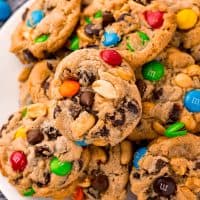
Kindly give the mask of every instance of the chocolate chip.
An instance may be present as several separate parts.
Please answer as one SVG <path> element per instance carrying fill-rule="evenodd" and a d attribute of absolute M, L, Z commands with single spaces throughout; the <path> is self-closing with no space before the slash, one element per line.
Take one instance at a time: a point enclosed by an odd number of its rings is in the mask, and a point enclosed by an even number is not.
<path fill-rule="evenodd" d="M 35 149 L 35 153 L 36 157 L 49 157 L 53 156 L 53 153 L 47 145 L 42 145 L 44 146 L 36 146 Z"/>
<path fill-rule="evenodd" d="M 27 131 L 27 142 L 28 140 L 29 144 L 34 145 L 39 143 L 43 141 L 44 137 L 44 136 L 40 130 L 41 129 L 34 129 Z"/>
<path fill-rule="evenodd" d="M 161 88 L 157 90 L 153 90 L 153 99 L 155 100 L 159 100 L 160 98 L 163 94 L 163 88 Z"/>
<path fill-rule="evenodd" d="M 103 27 L 105 27 L 110 24 L 116 21 L 115 20 L 115 19 L 113 15 L 110 11 L 107 11 L 103 12 Z"/>
<path fill-rule="evenodd" d="M 158 159 L 156 163 L 156 172 L 160 172 L 161 169 L 167 165 L 167 163 L 161 159 Z"/>
<path fill-rule="evenodd" d="M 136 179 L 140 179 L 140 174 L 136 172 L 133 174 L 134 179 L 135 178 Z"/>
<path fill-rule="evenodd" d="M 95 81 L 96 77 L 93 73 L 85 70 L 81 71 L 78 73 L 78 75 L 79 83 L 83 86 L 88 86 L 90 85 Z"/>
<path fill-rule="evenodd" d="M 195 166 L 195 169 L 200 169 L 200 162 L 197 162 Z"/>
<path fill-rule="evenodd" d="M 22 15 L 22 20 L 25 21 L 28 13 L 29 11 L 29 9 L 27 7 L 26 9 Z"/>
<path fill-rule="evenodd" d="M 134 101 L 130 101 L 127 103 L 127 107 L 130 112 L 134 114 L 138 114 L 139 112 L 139 108 L 138 104 Z"/>
<path fill-rule="evenodd" d="M 56 59 L 56 55 L 47 51 L 48 50 L 44 50 L 43 53 L 44 57 L 47 59 Z"/>
<path fill-rule="evenodd" d="M 181 108 L 179 104 L 174 104 L 171 111 L 170 110 L 168 121 L 167 119 L 167 124 L 170 124 L 178 121 L 180 117 L 181 112 Z"/>
<path fill-rule="evenodd" d="M 81 105 L 85 106 L 89 106 L 89 107 L 93 105 L 94 99 L 94 93 L 93 92 L 85 91 L 87 92 L 83 92 L 80 97 L 80 101 Z"/>
<path fill-rule="evenodd" d="M 82 160 L 80 158 L 78 161 L 79 168 L 79 172 L 83 167 L 83 163 L 84 164 Z"/>
<path fill-rule="evenodd" d="M 101 27 L 97 27 L 96 25 L 92 24 L 87 24 L 84 29 L 86 35 L 90 37 L 94 36 L 92 35 L 99 36 L 99 32 L 101 31 Z"/>
<path fill-rule="evenodd" d="M 153 188 L 156 193 L 160 196 L 168 197 L 176 193 L 177 187 L 175 181 L 170 177 L 160 177 L 156 179 L 153 184 Z"/>
<path fill-rule="evenodd" d="M 136 82 L 136 84 L 140 93 L 141 97 L 143 97 L 145 93 L 147 86 L 145 82 L 141 79 L 138 79 Z"/>
<path fill-rule="evenodd" d="M 158 196 L 153 196 L 155 197 L 148 197 L 147 200 L 160 200 L 162 199 Z"/>
<path fill-rule="evenodd" d="M 47 135 L 49 140 L 56 140 L 58 136 L 61 136 L 60 132 L 56 129 L 55 128 L 50 126 L 51 127 L 46 127 L 42 129 L 42 132 Z"/>
<path fill-rule="evenodd" d="M 52 64 L 49 62 L 47 62 L 47 67 L 50 71 L 54 71 L 54 67 L 53 64 Z"/>
<path fill-rule="evenodd" d="M 109 121 L 110 119 L 112 124 L 115 128 L 116 127 L 124 125 L 126 118 L 124 109 L 120 108 L 118 110 L 111 115 L 109 114 L 106 115 L 106 117 Z"/>
<path fill-rule="evenodd" d="M 54 6 L 48 6 L 47 9 L 47 11 L 51 11 L 56 7 Z"/>
<path fill-rule="evenodd" d="M 117 19 L 118 23 L 119 21 L 123 21 L 124 20 L 126 16 L 130 16 L 130 14 L 128 13 L 124 13 Z"/>
<path fill-rule="evenodd" d="M 49 185 L 47 184 L 51 181 L 50 180 L 51 177 L 49 172 L 45 172 L 43 175 L 44 180 L 42 181 L 44 182 L 38 182 L 36 183 L 38 187 L 43 187 L 47 185 Z"/>
<path fill-rule="evenodd" d="M 94 44 L 89 44 L 85 47 L 88 48 L 99 49 L 99 46 Z"/>
<path fill-rule="evenodd" d="M 74 120 L 78 117 L 82 110 L 82 107 L 78 104 L 71 104 L 69 108 L 69 111 Z"/>
<path fill-rule="evenodd" d="M 57 114 L 61 112 L 62 110 L 60 106 L 58 105 L 56 105 L 56 106 L 53 113 L 53 118 L 55 119 Z"/>
<path fill-rule="evenodd" d="M 26 50 L 23 50 L 24 59 L 28 62 L 35 62 L 39 60 L 32 54 L 32 52 L 28 49 L 24 49 Z"/>
<path fill-rule="evenodd" d="M 50 86 L 49 80 L 48 82 L 49 77 L 48 77 L 42 82 L 41 86 L 44 90 L 44 92 L 46 95 L 48 90 Z"/>
<path fill-rule="evenodd" d="M 99 131 L 94 134 L 94 135 L 98 136 L 107 137 L 109 134 L 109 129 L 106 128 L 106 126 L 103 126 L 103 128 L 99 130 Z"/>
<path fill-rule="evenodd" d="M 108 189 L 109 183 L 108 177 L 107 176 L 102 174 L 99 174 L 95 176 L 94 175 L 91 181 L 91 186 L 96 190 L 100 192 L 104 192 Z"/>
<path fill-rule="evenodd" d="M 152 1 L 153 0 L 135 0 L 136 2 L 141 4 L 144 5 L 150 4 Z"/>

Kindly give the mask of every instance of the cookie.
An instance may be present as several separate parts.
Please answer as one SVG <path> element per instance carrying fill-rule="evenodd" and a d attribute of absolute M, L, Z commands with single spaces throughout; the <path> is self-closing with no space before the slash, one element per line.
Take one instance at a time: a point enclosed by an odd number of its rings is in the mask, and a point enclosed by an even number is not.
<path fill-rule="evenodd" d="M 140 120 L 142 110 L 139 92 L 135 84 L 134 73 L 129 65 L 121 56 L 117 51 L 108 49 L 100 51 L 93 49 L 85 49 L 76 51 L 63 59 L 58 66 L 50 88 L 51 92 L 51 98 L 57 100 L 52 110 L 52 114 L 54 118 L 57 128 L 61 130 L 65 135 L 74 141 L 84 140 L 88 144 L 94 144 L 98 146 L 106 146 L 107 144 L 116 145 L 130 134 Z"/>
<path fill-rule="evenodd" d="M 71 194 L 76 187 L 77 182 L 79 178 L 88 164 L 90 155 L 88 150 L 76 145 L 76 144 L 64 137 L 53 125 L 53 123 L 48 116 L 48 106 L 44 104 L 39 103 L 37 104 L 33 104 L 21 109 L 10 117 L 8 123 L 2 127 L 0 137 L 0 165 L 2 174 L 8 178 L 10 183 L 18 190 L 21 195 L 26 196 L 42 197 L 63 198 Z"/>
<path fill-rule="evenodd" d="M 120 52 L 124 58 L 130 62 L 133 68 L 140 66 L 156 57 L 167 45 L 171 39 L 175 31 L 176 27 L 175 15 L 171 12 L 168 11 L 167 7 L 163 4 L 159 4 L 155 3 L 145 7 L 131 0 L 122 0 L 102 1 L 94 0 L 92 4 L 87 7 L 83 12 L 80 23 L 80 26 L 77 31 L 77 35 L 72 38 L 68 45 L 69 49 L 75 50 L 79 48 L 95 46 L 102 48 L 112 47 Z"/>
<path fill-rule="evenodd" d="M 184 123 L 186 129 L 192 133 L 196 134 L 200 133 L 200 84 L 200 66 L 194 63 L 196 62 L 191 55 L 174 48 L 168 48 L 155 60 L 146 64 L 140 69 L 136 70 L 136 83 L 142 97 L 143 112 L 142 119 L 131 135 L 131 140 L 152 139 L 164 134 L 166 129 L 169 126 L 179 121 Z"/>
<path fill-rule="evenodd" d="M 122 143 L 114 147 L 106 149 L 99 147 L 94 146 L 90 147 L 91 153 L 91 160 L 88 166 L 88 168 L 85 172 L 85 177 L 82 182 L 78 183 L 80 187 L 81 185 L 87 200 L 109 200 L 111 199 L 122 200 L 126 199 L 126 187 L 128 182 L 129 174 L 128 167 L 130 162 L 132 158 L 132 145 L 129 141 L 125 141 Z"/>
<path fill-rule="evenodd" d="M 148 148 L 145 148 L 138 150 L 134 157 L 134 162 L 135 164 L 133 168 L 130 176 L 131 188 L 132 192 L 136 195 L 138 200 L 150 200 L 159 199 L 166 200 L 164 199 L 177 200 L 195 200 L 200 198 L 199 193 L 200 195 L 200 148 L 199 150 L 200 142 L 200 137 L 193 135 L 189 134 L 181 137 L 171 138 L 172 139 L 162 137 L 150 144 Z"/>
<path fill-rule="evenodd" d="M 53 1 L 41 0 L 37 0 L 26 10 L 22 17 L 22 21 L 17 27 L 12 36 L 12 41 L 10 50 L 18 56 L 23 63 L 35 62 L 41 59 L 47 58 L 51 57 L 51 54 L 61 48 L 65 43 L 73 31 L 79 18 L 80 10 L 80 0 L 71 0 L 67 1 L 63 0 Z"/>

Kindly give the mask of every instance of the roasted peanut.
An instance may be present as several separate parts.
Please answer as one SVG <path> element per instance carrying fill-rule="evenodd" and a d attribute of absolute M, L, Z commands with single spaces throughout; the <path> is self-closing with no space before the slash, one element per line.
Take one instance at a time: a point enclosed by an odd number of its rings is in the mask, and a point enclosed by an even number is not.
<path fill-rule="evenodd" d="M 131 161 L 133 154 L 133 150 L 132 143 L 130 141 L 126 140 L 127 141 L 123 141 L 120 145 L 121 149 L 121 158 L 120 160 L 122 165 L 126 165 Z"/>
<path fill-rule="evenodd" d="M 24 81 L 28 80 L 30 73 L 32 69 L 32 67 L 24 67 L 21 72 L 19 76 L 18 77 L 18 81 L 22 82 L 26 82 Z"/>
<path fill-rule="evenodd" d="M 35 118 L 45 116 L 47 113 L 47 106 L 41 103 L 35 103 L 37 104 L 33 104 L 27 107 L 27 117 L 31 118 Z"/>
<path fill-rule="evenodd" d="M 111 71 L 112 75 L 113 73 L 114 75 L 119 77 L 125 80 L 129 81 L 130 80 L 134 80 L 135 79 L 133 71 L 125 69 L 124 69 L 121 67 L 117 68 L 113 68 Z"/>
<path fill-rule="evenodd" d="M 150 102 L 143 102 L 142 107 L 143 105 L 143 113 L 147 115 L 149 115 L 155 106 L 155 104 Z"/>
<path fill-rule="evenodd" d="M 107 161 L 107 157 L 106 153 L 102 148 L 98 147 L 93 147 L 95 148 L 92 148 L 93 159 L 95 159 L 97 161 L 102 161 L 100 162 L 105 163 Z"/>
<path fill-rule="evenodd" d="M 99 140 L 94 140 L 93 143 L 93 145 L 98 146 L 106 146 L 107 145 L 107 141 L 103 139 L 97 139 Z"/>
<path fill-rule="evenodd" d="M 189 75 L 190 76 L 200 76 L 200 66 L 198 65 L 192 65 L 188 66 L 185 70 L 184 68 L 183 72 Z"/>
<path fill-rule="evenodd" d="M 158 121 L 154 121 L 152 125 L 153 129 L 158 133 L 161 135 L 163 135 L 165 131 L 165 129 Z"/>
<path fill-rule="evenodd" d="M 174 80 L 177 86 L 178 85 L 180 87 L 184 88 L 188 88 L 193 87 L 193 82 L 191 78 L 191 76 L 190 78 L 187 74 L 181 73 L 177 75 Z"/>

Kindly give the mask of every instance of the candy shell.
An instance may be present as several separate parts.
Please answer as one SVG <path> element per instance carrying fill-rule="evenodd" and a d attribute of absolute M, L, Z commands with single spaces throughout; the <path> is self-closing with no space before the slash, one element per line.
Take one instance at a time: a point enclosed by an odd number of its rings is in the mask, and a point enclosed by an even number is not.
<path fill-rule="evenodd" d="M 142 157 L 144 157 L 145 153 L 146 155 L 147 149 L 146 147 L 142 147 L 140 148 L 135 152 L 133 162 L 133 166 L 137 169 L 139 169 L 139 164 L 138 164 Z"/>
<path fill-rule="evenodd" d="M 17 172 L 22 172 L 25 168 L 27 164 L 27 159 L 25 154 L 21 151 L 16 151 L 12 153 L 10 157 L 10 162 L 13 170 Z"/>
<path fill-rule="evenodd" d="M 83 147 L 85 147 L 89 145 L 84 141 L 86 140 L 81 140 L 79 141 L 74 142 L 76 143 L 76 145 Z"/>
<path fill-rule="evenodd" d="M 34 10 L 31 14 L 29 19 L 27 21 L 27 26 L 32 28 L 36 27 L 37 23 L 38 25 L 44 17 L 45 15 L 43 11 L 41 10 Z"/>
<path fill-rule="evenodd" d="M 181 122 L 177 122 L 169 126 L 166 130 L 164 134 L 165 134 L 165 136 L 170 138 L 175 137 L 182 136 L 187 134 L 187 130 L 182 130 L 185 126 L 185 124 Z"/>
<path fill-rule="evenodd" d="M 4 21 L 8 19 L 8 18 L 11 14 L 11 8 L 8 2 L 4 1 L 0 1 L 0 21 Z"/>
<path fill-rule="evenodd" d="M 23 192 L 23 195 L 27 197 L 33 196 L 35 193 L 34 189 L 32 187 L 28 189 Z"/>
<path fill-rule="evenodd" d="M 164 13 L 160 11 L 146 11 L 144 14 L 144 16 L 147 22 L 153 29 L 157 29 L 162 27 L 164 20 Z"/>
<path fill-rule="evenodd" d="M 117 33 L 113 32 L 105 32 L 104 34 L 104 38 L 102 44 L 107 47 L 110 47 L 115 46 L 119 43 L 121 39 L 118 35 Z"/>

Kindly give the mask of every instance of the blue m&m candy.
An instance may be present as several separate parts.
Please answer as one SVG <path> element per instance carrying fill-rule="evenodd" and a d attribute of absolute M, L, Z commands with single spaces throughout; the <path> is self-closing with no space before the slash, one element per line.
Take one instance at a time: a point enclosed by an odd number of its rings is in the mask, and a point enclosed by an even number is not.
<path fill-rule="evenodd" d="M 104 46 L 109 47 L 115 46 L 119 43 L 121 39 L 117 34 L 118 33 L 112 32 L 105 32 L 104 34 L 104 38 L 103 42 L 102 42 Z"/>
<path fill-rule="evenodd" d="M 85 147 L 89 145 L 84 141 L 86 140 L 81 140 L 79 141 L 74 142 L 76 143 L 76 145 L 83 147 Z"/>
<path fill-rule="evenodd" d="M 44 17 L 45 15 L 43 11 L 39 10 L 36 10 L 32 12 L 29 19 L 27 21 L 27 26 L 32 27 L 30 28 L 34 28 L 39 22 L 40 24 L 40 22 Z"/>
<path fill-rule="evenodd" d="M 146 147 L 142 147 L 140 148 L 135 152 L 133 162 L 133 166 L 137 169 L 139 169 L 139 164 L 138 164 L 142 157 L 144 157 L 145 153 L 146 155 L 147 149 Z"/>
<path fill-rule="evenodd" d="M 184 98 L 184 105 L 187 109 L 190 112 L 197 113 L 195 112 L 200 112 L 200 89 L 193 89 L 195 90 L 191 90 L 187 92 Z"/>
<path fill-rule="evenodd" d="M 10 6 L 6 1 L 0 0 L 0 21 L 5 21 L 11 14 L 11 7 Z"/>

